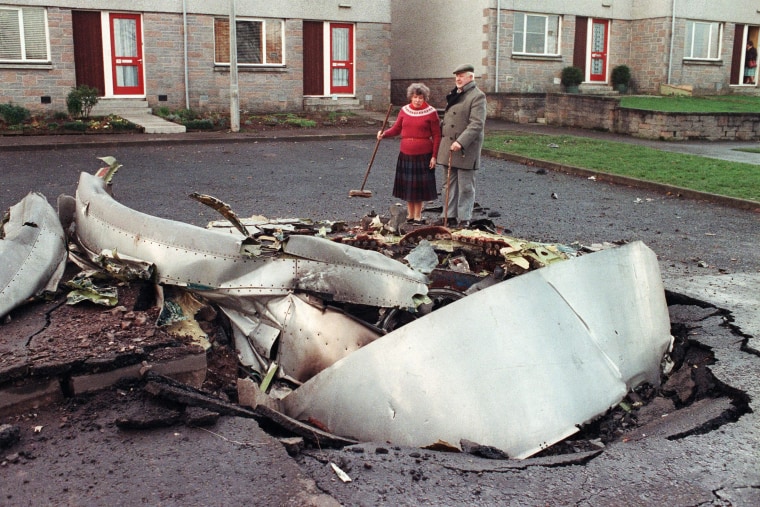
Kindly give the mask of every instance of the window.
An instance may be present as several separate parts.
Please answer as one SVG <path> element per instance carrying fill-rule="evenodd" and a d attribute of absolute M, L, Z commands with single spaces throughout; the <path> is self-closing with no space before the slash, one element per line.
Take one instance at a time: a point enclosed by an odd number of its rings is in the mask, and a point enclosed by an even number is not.
<path fill-rule="evenodd" d="M 0 7 L 0 62 L 46 62 L 50 61 L 47 37 L 47 22 L 45 9 L 36 7 Z"/>
<path fill-rule="evenodd" d="M 515 13 L 514 34 L 513 38 L 514 44 L 513 53 L 544 55 L 559 55 L 559 41 L 560 19 L 559 15 L 543 15 L 520 13 Z"/>
<path fill-rule="evenodd" d="M 695 59 L 718 59 L 720 54 L 721 31 L 722 27 L 718 22 L 709 22 L 687 21 L 686 31 L 685 50 L 684 57 Z"/>
<path fill-rule="evenodd" d="M 238 65 L 284 65 L 283 44 L 284 35 L 283 20 L 236 20 L 237 55 Z M 230 64 L 229 19 L 216 18 L 214 26 L 215 40 L 215 63 L 224 64 Z"/>

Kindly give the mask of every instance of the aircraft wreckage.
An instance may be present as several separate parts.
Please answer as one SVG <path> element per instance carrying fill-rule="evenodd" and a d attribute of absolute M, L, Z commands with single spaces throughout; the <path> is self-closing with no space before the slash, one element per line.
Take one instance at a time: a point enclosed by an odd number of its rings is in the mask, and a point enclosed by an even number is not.
<path fill-rule="evenodd" d="M 525 458 L 561 440 L 620 402 L 629 390 L 644 382 L 659 384 L 661 365 L 672 341 L 664 291 L 655 254 L 640 241 L 558 262 L 537 262 L 548 256 L 568 257 L 542 245 L 522 254 L 514 239 L 476 231 L 436 230 L 418 237 L 404 263 L 377 252 L 352 245 L 383 243 L 382 234 L 371 240 L 345 236 L 340 240 L 288 232 L 289 224 L 263 221 L 246 225 L 221 203 L 207 196 L 195 196 L 224 213 L 230 228 L 203 228 L 147 215 L 123 206 L 111 196 L 110 181 L 117 167 L 112 160 L 112 170 L 81 175 L 75 197 L 59 197 L 59 218 L 70 235 L 70 257 L 80 266 L 108 271 L 115 276 L 151 280 L 160 286 L 178 288 L 219 307 L 230 319 L 240 363 L 251 372 L 263 403 L 284 415 L 347 438 L 422 447 L 438 444 L 458 448 L 466 441 L 500 449 L 512 458 Z M 5 313 L 31 295 L 58 282 L 61 255 L 57 228 L 45 239 L 46 226 L 34 229 L 41 243 L 19 237 L 17 223 L 48 224 L 49 212 L 33 196 L 35 218 L 16 219 L 19 209 L 14 206 L 1 243 L 3 303 L 10 286 L 15 297 L 0 313 Z M 500 259 L 494 272 L 465 292 L 435 289 L 437 256 L 431 242 L 450 249 L 455 242 L 478 244 Z M 21 272 L 37 271 L 25 293 L 14 288 Z M 50 255 L 46 260 L 34 254 L 41 248 Z M 542 269 L 525 270 L 532 263 Z"/>

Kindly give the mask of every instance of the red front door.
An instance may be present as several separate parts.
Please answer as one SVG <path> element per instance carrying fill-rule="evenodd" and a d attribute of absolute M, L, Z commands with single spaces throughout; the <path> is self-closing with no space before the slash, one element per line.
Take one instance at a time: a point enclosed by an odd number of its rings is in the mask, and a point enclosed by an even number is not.
<path fill-rule="evenodd" d="M 608 36 L 608 30 L 609 20 L 593 19 L 591 23 L 591 42 L 590 46 L 591 52 L 590 56 L 589 79 L 592 82 L 601 82 L 603 83 L 607 81 Z"/>
<path fill-rule="evenodd" d="M 111 55 L 112 59 L 113 89 L 114 95 L 144 95 L 144 73 L 143 69 L 141 16 L 137 14 L 110 14 Z"/>
<path fill-rule="evenodd" d="M 349 24 L 330 23 L 330 94 L 345 94 L 354 95 L 353 25 Z"/>

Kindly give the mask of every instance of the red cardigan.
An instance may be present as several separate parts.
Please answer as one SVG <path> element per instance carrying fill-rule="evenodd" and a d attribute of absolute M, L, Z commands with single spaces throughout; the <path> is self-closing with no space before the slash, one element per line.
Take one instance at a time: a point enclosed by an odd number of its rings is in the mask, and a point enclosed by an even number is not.
<path fill-rule="evenodd" d="M 393 137 L 401 134 L 400 152 L 409 155 L 422 155 L 432 153 L 434 157 L 437 154 L 441 139 L 440 121 L 436 109 L 424 102 L 423 107 L 416 109 L 410 104 L 406 105 L 401 109 L 393 126 L 382 133 L 384 137 Z"/>

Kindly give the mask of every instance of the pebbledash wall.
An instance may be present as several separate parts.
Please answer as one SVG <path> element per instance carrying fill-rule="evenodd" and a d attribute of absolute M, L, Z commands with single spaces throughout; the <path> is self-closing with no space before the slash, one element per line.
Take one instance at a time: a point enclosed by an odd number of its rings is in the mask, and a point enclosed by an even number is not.
<path fill-rule="evenodd" d="M 690 140 L 731 141 L 760 141 L 760 115 L 752 113 L 670 113 L 621 108 L 619 99 L 614 97 L 573 94 L 503 94 L 487 94 L 488 117 L 519 123 L 534 123 L 542 120 L 548 125 L 589 129 L 618 133 L 648 139 L 673 141 Z"/>
<path fill-rule="evenodd" d="M 303 21 L 311 19 L 352 23 L 355 31 L 355 48 L 354 95 L 362 107 L 371 110 L 385 110 L 390 99 L 390 3 L 384 0 L 371 5 L 355 5 L 346 9 L 336 0 L 301 0 L 288 5 L 277 3 L 260 4 L 240 1 L 236 16 L 260 18 L 264 15 L 285 21 L 285 67 L 239 68 L 238 77 L 240 108 L 252 112 L 299 111 L 304 109 L 303 36 Z M 214 64 L 214 18 L 228 15 L 227 1 L 214 0 L 188 0 L 188 5 L 197 11 L 187 13 L 188 37 L 188 105 L 185 90 L 183 16 L 176 5 L 156 4 L 147 0 L 132 0 L 130 12 L 138 12 L 142 15 L 145 74 L 145 95 L 150 107 L 186 108 L 228 112 L 230 104 L 230 74 L 228 66 Z M 110 8 L 109 2 L 102 0 L 70 0 L 59 2 L 47 0 L 21 0 L 12 4 L 42 6 L 46 7 L 50 48 L 50 62 L 31 64 L 0 64 L 0 103 L 12 103 L 36 112 L 66 111 L 66 97 L 76 83 L 73 43 L 72 10 Z M 50 103 L 43 103 L 41 97 L 50 97 Z M 252 9 L 261 14 L 253 17 Z M 285 17 L 286 10 L 292 17 Z"/>

